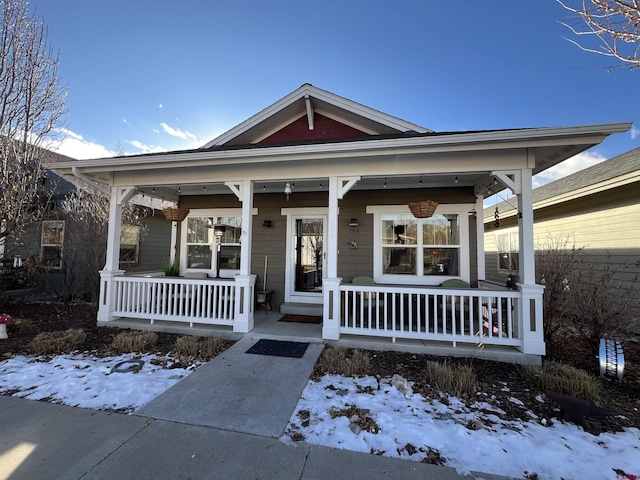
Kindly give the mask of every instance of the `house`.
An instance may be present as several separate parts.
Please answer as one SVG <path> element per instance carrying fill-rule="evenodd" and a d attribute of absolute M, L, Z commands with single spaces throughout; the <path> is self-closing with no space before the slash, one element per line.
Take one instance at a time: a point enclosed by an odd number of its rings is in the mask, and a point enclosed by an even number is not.
<path fill-rule="evenodd" d="M 545 352 L 542 330 L 542 287 L 535 283 L 533 244 L 532 176 L 603 141 L 609 135 L 629 130 L 630 123 L 568 127 L 452 132 L 436 132 L 312 86 L 305 84 L 199 149 L 62 163 L 55 166 L 63 173 L 80 175 L 112 187 L 107 260 L 102 272 L 98 322 L 106 325 L 119 319 L 140 319 L 148 323 L 177 322 L 187 325 L 223 325 L 237 332 L 250 332 L 256 325 L 256 301 L 266 297 L 283 312 L 302 306 L 314 306 L 322 316 L 322 338 L 330 341 L 353 335 L 396 341 L 412 341 L 428 352 L 443 343 L 452 347 L 479 346 L 514 351 L 536 362 Z M 173 201 L 185 217 L 173 222 L 172 252 L 179 261 L 182 279 L 152 275 L 125 275 L 118 265 L 121 207 L 137 193 Z M 483 199 L 492 190 L 507 188 L 520 198 L 523 215 L 519 218 L 520 280 L 517 292 L 485 285 L 484 229 L 481 216 Z M 434 214 L 414 216 L 409 204 L 431 201 L 438 204 Z M 353 284 L 352 278 L 371 276 L 371 285 Z"/>
<path fill-rule="evenodd" d="M 87 273 L 84 264 L 91 265 L 89 258 L 92 253 L 104 254 L 103 248 L 99 248 L 94 252 L 87 243 L 96 240 L 87 236 L 86 228 L 78 229 L 79 224 L 63 212 L 62 203 L 77 191 L 93 191 L 82 178 L 71 175 L 60 175 L 50 168 L 44 171 L 41 200 L 45 206 L 41 221 L 28 225 L 26 233 L 18 241 L 10 236 L 6 237 L 0 246 L 0 256 L 4 269 L 5 287 L 18 290 L 25 287 L 41 286 L 46 291 L 57 295 L 85 296 L 98 281 L 89 277 L 98 276 L 93 267 L 94 275 Z M 128 272 L 137 272 L 160 269 L 168 262 L 171 230 L 161 213 L 161 209 L 169 204 L 158 199 L 143 198 L 137 197 L 134 203 L 149 213 L 144 220 L 144 225 L 123 225 L 121 232 L 120 256 L 120 268 Z M 51 167 L 60 162 L 74 162 L 74 159 L 43 149 L 44 161 Z M 36 260 L 29 269 L 25 268 L 32 258 Z M 110 195 L 109 189 L 103 189 L 105 194 Z"/>
<path fill-rule="evenodd" d="M 533 192 L 534 228 L 534 241 L 536 246 L 543 246 L 550 241 L 568 241 L 568 247 L 584 248 L 585 258 L 589 264 L 610 262 L 621 272 L 620 278 L 629 287 L 637 292 L 636 298 L 640 298 L 640 243 L 638 233 L 640 229 L 640 147 L 537 188 Z M 484 211 L 486 262 L 486 279 L 504 284 L 510 271 L 517 262 L 517 198 L 502 201 Z M 640 303 L 633 305 L 635 314 L 640 316 Z M 497 206 L 500 226 L 495 225 L 495 210 Z"/>

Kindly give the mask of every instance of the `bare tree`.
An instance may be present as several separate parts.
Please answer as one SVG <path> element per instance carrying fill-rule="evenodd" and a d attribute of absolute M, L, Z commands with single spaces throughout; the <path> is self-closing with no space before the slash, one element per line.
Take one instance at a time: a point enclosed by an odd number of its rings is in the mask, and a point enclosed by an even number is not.
<path fill-rule="evenodd" d="M 22 237 L 27 226 L 40 218 L 46 205 L 41 199 L 44 191 L 43 182 L 44 177 L 42 164 L 46 143 L 63 123 L 67 86 L 61 84 L 57 71 L 59 62 L 58 56 L 53 54 L 47 42 L 47 30 L 43 22 L 30 16 L 28 2 L 24 0 L 0 0 L 0 222 L 0 239 L 10 236 L 16 241 Z"/>
<path fill-rule="evenodd" d="M 63 264 L 64 279 L 62 296 L 65 301 L 74 296 L 80 294 L 87 295 L 90 299 L 95 301 L 98 297 L 99 287 L 99 271 L 104 267 L 106 256 L 107 233 L 109 220 L 109 198 L 101 192 L 88 188 L 84 189 L 79 189 L 68 196 L 62 201 L 61 210 L 64 215 L 66 228 Z M 146 231 L 145 220 L 149 209 L 129 203 L 123 206 L 122 219 L 122 224 L 131 226 L 140 227 L 141 238 Z"/>
<path fill-rule="evenodd" d="M 640 2 L 636 0 L 582 0 L 580 5 L 576 7 L 571 6 L 568 1 L 556 0 L 566 9 L 575 15 L 572 23 L 560 22 L 571 30 L 581 41 L 566 39 L 584 51 L 595 53 L 614 58 L 619 64 L 614 67 L 626 66 L 632 69 L 640 67 Z M 598 44 L 598 47 L 587 47 L 581 40 L 586 37 L 595 37 Z"/>

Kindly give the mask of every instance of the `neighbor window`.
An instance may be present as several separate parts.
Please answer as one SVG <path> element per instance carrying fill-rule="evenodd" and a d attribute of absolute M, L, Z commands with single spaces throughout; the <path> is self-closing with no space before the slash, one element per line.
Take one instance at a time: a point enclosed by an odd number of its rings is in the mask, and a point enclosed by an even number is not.
<path fill-rule="evenodd" d="M 447 276 L 467 278 L 469 274 L 468 258 L 469 254 L 468 242 L 463 243 L 461 239 L 468 236 L 468 219 L 459 205 L 440 206 L 438 211 L 431 217 L 422 219 L 414 217 L 406 207 L 378 206 L 367 207 L 367 212 L 375 214 L 376 227 L 374 234 L 374 276 L 383 282 L 385 277 L 389 282 L 412 283 L 411 277 L 438 278 Z"/>
<path fill-rule="evenodd" d="M 496 239 L 498 250 L 498 267 L 499 271 L 512 272 L 519 270 L 519 258 L 518 254 L 519 250 L 519 240 L 517 231 L 498 235 Z"/>
<path fill-rule="evenodd" d="M 132 225 L 123 225 L 122 227 L 120 241 L 120 263 L 124 263 L 130 265 L 135 265 L 139 264 L 139 256 L 141 232 L 142 228 L 140 226 Z"/>
<path fill-rule="evenodd" d="M 215 271 L 219 268 L 223 270 L 236 270 L 240 269 L 241 216 L 190 216 L 185 220 L 186 228 L 186 235 L 184 244 L 186 249 L 186 268 L 191 269 Z M 216 225 L 224 225 L 224 234 L 218 238 L 214 233 Z M 219 241 L 220 255 L 216 255 Z M 219 258 L 220 265 L 217 264 Z"/>
<path fill-rule="evenodd" d="M 41 258 L 44 263 L 49 265 L 55 269 L 60 269 L 62 266 L 62 261 L 64 233 L 64 221 L 60 220 L 53 221 L 43 221 L 42 224 L 41 249 Z"/>

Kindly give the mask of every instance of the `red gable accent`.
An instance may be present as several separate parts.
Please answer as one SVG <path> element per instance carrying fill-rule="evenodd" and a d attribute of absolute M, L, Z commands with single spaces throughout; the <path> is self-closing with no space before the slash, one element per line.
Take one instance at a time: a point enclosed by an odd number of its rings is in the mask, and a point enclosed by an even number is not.
<path fill-rule="evenodd" d="M 309 130 L 307 116 L 305 115 L 285 127 L 259 142 L 261 144 L 286 142 L 319 139 L 361 137 L 367 135 L 366 133 L 319 114 L 314 114 L 314 130 Z"/>

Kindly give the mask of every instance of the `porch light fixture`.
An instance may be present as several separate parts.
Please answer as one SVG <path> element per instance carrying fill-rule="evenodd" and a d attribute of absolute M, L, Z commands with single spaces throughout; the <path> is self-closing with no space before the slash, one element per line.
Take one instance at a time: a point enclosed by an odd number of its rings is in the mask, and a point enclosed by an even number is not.
<path fill-rule="evenodd" d="M 267 228 L 271 228 L 272 226 L 272 221 L 270 220 L 264 220 L 262 226 Z"/>
<path fill-rule="evenodd" d="M 226 226 L 222 224 L 217 224 L 213 226 L 214 230 L 214 235 L 217 237 L 221 237 L 224 235 L 226 228 Z"/>
<path fill-rule="evenodd" d="M 292 185 L 288 182 L 287 182 L 284 189 L 284 192 L 286 196 L 286 200 L 287 202 L 289 201 L 289 197 L 292 192 Z"/>
<path fill-rule="evenodd" d="M 355 218 L 351 218 L 349 222 L 349 227 L 358 227 L 359 225 L 359 223 L 357 219 Z"/>

